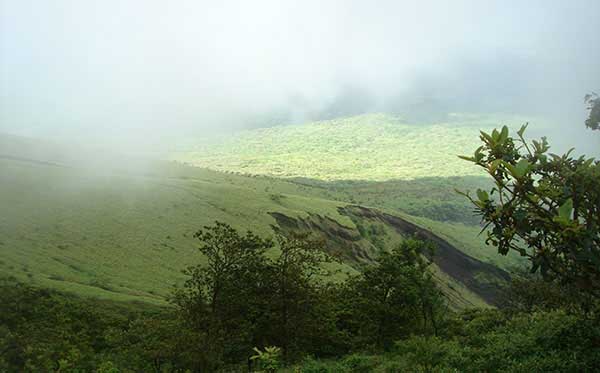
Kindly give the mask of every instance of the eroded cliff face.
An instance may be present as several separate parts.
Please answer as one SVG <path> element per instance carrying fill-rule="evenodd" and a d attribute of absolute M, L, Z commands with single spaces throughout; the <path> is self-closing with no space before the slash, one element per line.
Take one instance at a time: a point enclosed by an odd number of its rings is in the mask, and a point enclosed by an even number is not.
<path fill-rule="evenodd" d="M 474 304 L 473 295 L 490 305 L 497 305 L 502 287 L 511 278 L 507 272 L 495 266 L 471 257 L 436 234 L 402 218 L 373 209 L 359 206 L 346 206 L 339 209 L 340 214 L 347 216 L 354 222 L 354 226 L 344 225 L 329 217 L 317 215 L 309 215 L 304 218 L 295 218 L 274 212 L 270 213 L 277 223 L 273 228 L 283 235 L 293 232 L 309 232 L 314 236 L 325 239 L 327 251 L 356 267 L 372 264 L 382 250 L 389 250 L 405 237 L 412 237 L 433 242 L 437 248 L 432 259 L 437 271 L 435 275 L 444 292 L 455 306 L 464 308 Z"/>
<path fill-rule="evenodd" d="M 331 218 L 312 214 L 305 218 L 293 218 L 277 212 L 273 212 L 269 214 L 274 217 L 278 224 L 272 227 L 277 232 L 285 235 L 292 232 L 308 232 L 315 237 L 322 238 L 325 242 L 327 251 L 332 254 L 353 265 L 358 266 L 373 262 L 376 257 L 376 253 L 377 249 L 369 240 L 362 236 L 356 227 L 346 226 Z"/>

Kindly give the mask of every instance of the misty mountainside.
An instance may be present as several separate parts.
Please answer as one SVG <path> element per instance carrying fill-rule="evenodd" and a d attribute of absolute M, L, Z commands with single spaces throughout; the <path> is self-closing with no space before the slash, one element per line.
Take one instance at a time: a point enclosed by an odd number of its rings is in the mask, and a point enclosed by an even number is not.
<path fill-rule="evenodd" d="M 482 176 L 478 169 L 459 159 L 456 155 L 470 153 L 479 146 L 479 130 L 487 131 L 501 124 L 516 128 L 531 119 L 523 117 L 503 115 L 463 114 L 448 114 L 445 121 L 430 123 L 419 123 L 407 122 L 398 117 L 386 114 L 366 114 L 298 125 L 277 126 L 240 132 L 212 139 L 199 139 L 197 143 L 172 154 L 172 159 L 189 164 L 221 171 L 231 171 L 246 174 L 255 174 L 289 178 L 302 177 L 329 181 L 340 180 L 366 180 L 371 181 L 408 180 L 426 177 Z"/>
<path fill-rule="evenodd" d="M 184 280 L 181 269 L 204 260 L 196 249 L 198 243 L 192 236 L 198 229 L 217 220 L 226 222 L 241 230 L 249 229 L 267 237 L 275 233 L 306 232 L 327 239 L 327 250 L 341 258 L 341 263 L 332 265 L 334 281 L 374 261 L 381 250 L 389 250 L 404 238 L 415 235 L 430 239 L 438 244 L 434 270 L 440 286 L 454 307 L 495 304 L 497 284 L 507 280 L 507 270 L 520 263 L 519 258 L 498 256 L 492 248 L 485 247 L 477 225 L 407 214 L 397 206 L 385 207 L 385 199 L 369 205 L 346 199 L 350 194 L 348 189 L 321 185 L 319 181 L 277 179 L 264 176 L 247 176 L 192 167 L 172 162 L 151 161 L 144 168 L 84 168 L 66 163 L 70 157 L 44 159 L 35 140 L 10 137 L 14 154 L 0 154 L 0 204 L 3 210 L 0 219 L 0 276 L 13 276 L 22 281 L 88 296 L 126 301 L 139 301 L 163 304 L 173 285 Z M 436 180 L 429 188 L 436 191 L 443 182 Z M 400 190 L 410 191 L 414 187 L 398 184 Z M 423 179 L 418 189 L 428 188 L 427 180 Z M 424 200 L 427 196 L 421 195 L 412 201 Z M 433 198 L 431 203 L 435 207 L 439 202 Z"/>

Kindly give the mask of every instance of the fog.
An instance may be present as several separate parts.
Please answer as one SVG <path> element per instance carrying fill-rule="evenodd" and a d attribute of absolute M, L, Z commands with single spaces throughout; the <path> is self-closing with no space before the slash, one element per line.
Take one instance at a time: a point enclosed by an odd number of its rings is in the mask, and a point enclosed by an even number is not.
<path fill-rule="evenodd" d="M 234 1 L 0 0 L 0 132 L 33 136 L 84 137 L 91 141 L 110 141 L 126 145 L 174 141 L 183 137 L 204 135 L 219 131 L 297 122 L 376 111 L 395 112 L 415 121 L 434 118 L 448 112 L 497 112 L 545 116 L 564 142 L 592 151 L 600 146 L 599 137 L 584 128 L 585 109 L 583 95 L 600 88 L 600 30 L 600 1 L 321 1 Z"/>

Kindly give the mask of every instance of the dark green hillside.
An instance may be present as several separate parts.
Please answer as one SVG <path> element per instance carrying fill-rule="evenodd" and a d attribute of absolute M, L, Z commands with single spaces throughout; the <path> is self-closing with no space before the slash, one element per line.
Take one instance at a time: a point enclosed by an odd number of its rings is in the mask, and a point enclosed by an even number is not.
<path fill-rule="evenodd" d="M 411 180 L 394 180 L 378 182 L 370 181 L 333 181 L 329 182 L 302 178 L 294 179 L 295 183 L 321 188 L 325 196 L 329 199 L 344 201 L 350 201 L 356 204 L 376 207 L 382 209 L 402 211 L 411 215 L 446 222 L 458 222 L 470 225 L 479 225 L 480 218 L 474 215 L 472 205 L 454 190 L 465 190 L 489 187 L 490 183 L 487 179 L 477 176 L 456 176 L 454 177 L 430 177 Z"/>

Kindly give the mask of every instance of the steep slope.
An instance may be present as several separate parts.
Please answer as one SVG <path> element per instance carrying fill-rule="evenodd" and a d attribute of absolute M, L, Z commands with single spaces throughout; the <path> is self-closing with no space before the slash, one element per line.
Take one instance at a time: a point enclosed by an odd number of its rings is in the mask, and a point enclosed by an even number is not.
<path fill-rule="evenodd" d="M 329 251 L 350 263 L 367 265 L 377 258 L 378 253 L 383 250 L 388 250 L 395 244 L 406 237 L 414 237 L 434 243 L 436 250 L 431 258 L 440 284 L 446 295 L 454 301 L 455 305 L 471 306 L 475 305 L 458 289 L 467 289 L 478 297 L 493 305 L 498 301 L 502 284 L 510 280 L 509 274 L 498 267 L 469 256 L 438 235 L 403 218 L 360 206 L 339 207 L 340 214 L 349 217 L 354 224 L 346 226 L 328 217 L 313 214 L 306 218 L 295 218 L 279 213 L 270 213 L 278 222 L 273 228 L 277 231 L 287 235 L 292 232 L 301 233 L 310 233 L 323 238 Z M 441 277 L 450 278 L 445 281 Z"/>

